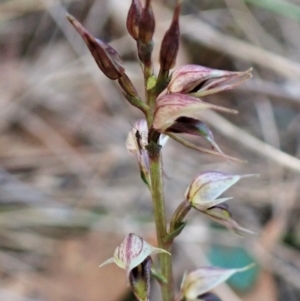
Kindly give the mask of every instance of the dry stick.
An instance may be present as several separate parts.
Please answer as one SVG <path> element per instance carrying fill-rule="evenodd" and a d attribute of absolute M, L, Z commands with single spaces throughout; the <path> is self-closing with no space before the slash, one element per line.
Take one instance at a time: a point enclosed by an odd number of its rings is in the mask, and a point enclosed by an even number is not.
<path fill-rule="evenodd" d="M 230 138 L 243 145 L 254 152 L 266 158 L 275 162 L 280 165 L 293 171 L 300 172 L 300 160 L 280 150 L 275 148 L 268 144 L 263 142 L 245 131 L 239 128 L 216 113 L 211 111 L 207 111 L 202 117 L 202 120 L 208 123 L 217 130 L 225 136 Z"/>
<path fill-rule="evenodd" d="M 45 1 L 35 0 L 25 0 L 27 1 L 19 0 L 11 0 L 0 4 L 0 22 L 4 22 L 21 16 L 24 14 L 30 13 L 46 9 L 47 8 L 57 5 L 61 5 L 60 1 L 58 0 L 49 0 Z M 74 2 L 79 0 L 65 0 L 64 3 L 69 2 Z"/>

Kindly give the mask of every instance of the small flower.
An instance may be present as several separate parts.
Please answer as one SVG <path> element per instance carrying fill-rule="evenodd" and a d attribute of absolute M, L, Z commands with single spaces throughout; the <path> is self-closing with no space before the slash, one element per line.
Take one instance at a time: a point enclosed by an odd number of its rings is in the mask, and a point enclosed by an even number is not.
<path fill-rule="evenodd" d="M 198 91 L 197 96 L 198 97 L 214 93 L 217 93 L 224 90 L 228 90 L 233 88 L 252 76 L 251 72 L 252 68 L 243 72 L 234 72 L 215 69 L 211 69 L 200 65 L 185 65 L 180 67 L 176 68 L 172 75 L 171 80 L 167 88 L 170 93 L 192 93 Z"/>
<path fill-rule="evenodd" d="M 140 119 L 134 123 L 130 131 L 127 136 L 126 145 L 127 150 L 131 153 L 136 153 L 141 151 L 141 149 L 145 149 L 145 148 L 148 143 L 148 128 L 147 123 L 145 119 Z"/>
<path fill-rule="evenodd" d="M 195 117 L 199 111 L 206 109 L 212 109 L 230 113 L 237 113 L 237 111 L 229 109 L 219 106 L 203 102 L 197 98 L 188 95 L 177 93 L 171 93 L 158 97 L 156 102 L 156 106 L 154 115 L 153 128 L 159 132 L 162 133 L 166 132 L 168 128 L 174 124 L 178 118 L 183 117 Z"/>
<path fill-rule="evenodd" d="M 147 123 L 145 119 L 139 119 L 133 126 L 127 137 L 126 143 L 126 147 L 129 152 L 136 155 L 140 169 L 142 179 L 147 186 L 151 187 L 150 171 L 149 158 L 148 153 L 146 149 L 148 142 L 148 128 Z M 160 135 L 158 142 L 158 144 L 162 146 L 165 145 L 169 137 L 165 135 Z"/>
<path fill-rule="evenodd" d="M 98 267 L 100 267 L 113 262 L 121 268 L 125 269 L 128 276 L 131 271 L 142 263 L 148 256 L 153 255 L 159 253 L 165 253 L 170 255 L 170 253 L 163 249 L 154 247 L 149 244 L 144 240 L 140 237 L 136 235 L 131 233 L 132 234 L 127 235 L 123 241 L 116 249 L 113 257 L 107 260 Z"/>
<path fill-rule="evenodd" d="M 145 119 L 140 119 L 133 124 L 132 128 L 127 137 L 126 143 L 126 147 L 128 151 L 132 153 L 136 153 L 140 151 L 141 149 L 145 149 L 148 143 L 148 128 L 147 123 Z M 168 140 L 168 136 L 164 135 L 160 135 L 160 137 L 158 143 L 159 145 L 164 146 Z"/>
<path fill-rule="evenodd" d="M 240 175 L 233 175 L 216 172 L 205 172 L 196 177 L 186 191 L 185 196 L 186 200 L 190 203 L 192 207 L 203 213 L 216 222 L 231 230 L 236 234 L 241 235 L 244 233 L 248 233 L 253 234 L 253 232 L 240 226 L 231 216 L 228 205 L 222 203 L 232 198 L 231 197 L 221 198 L 217 199 L 221 194 L 237 182 L 242 178 L 254 176 L 254 174 Z"/>
<path fill-rule="evenodd" d="M 218 199 L 219 196 L 242 178 L 251 177 L 256 175 L 252 174 L 240 175 L 235 175 L 227 174 L 219 172 L 209 171 L 210 172 L 205 172 L 197 176 L 193 181 L 186 191 L 185 196 L 187 200 L 191 203 L 193 207 L 199 210 L 205 210 L 217 205 L 231 198 L 231 197 L 222 198 Z"/>
<path fill-rule="evenodd" d="M 117 52 L 110 46 L 99 39 L 96 38 L 89 33 L 74 17 L 67 13 L 67 17 L 70 22 L 75 28 L 81 36 L 85 42 L 90 51 L 94 58 L 98 66 L 104 74 L 108 77 L 113 80 L 120 78 L 125 72 L 121 59 Z"/>
<path fill-rule="evenodd" d="M 205 296 L 204 294 L 215 287 L 228 279 L 236 273 L 243 272 L 254 266 L 252 264 L 242 268 L 232 269 L 224 269 L 216 267 L 203 267 L 192 272 L 187 275 L 184 275 L 181 286 L 181 294 L 187 301 L 191 300 L 195 300 L 199 297 L 201 300 L 201 296 Z M 205 300 L 217 300 L 215 299 L 204 299 Z"/>

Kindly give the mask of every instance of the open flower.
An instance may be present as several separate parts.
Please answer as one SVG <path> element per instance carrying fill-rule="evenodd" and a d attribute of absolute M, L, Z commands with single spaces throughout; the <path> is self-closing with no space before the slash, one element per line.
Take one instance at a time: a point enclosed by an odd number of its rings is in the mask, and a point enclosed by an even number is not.
<path fill-rule="evenodd" d="M 195 97 L 185 94 L 175 93 L 170 93 L 157 98 L 154 116 L 153 127 L 156 131 L 168 135 L 179 142 L 187 146 L 189 143 L 183 139 L 179 138 L 176 134 L 180 134 L 184 133 L 203 137 L 210 143 L 211 147 L 217 151 L 218 153 L 203 149 L 200 151 L 208 152 L 216 154 L 220 153 L 222 157 L 228 158 L 220 149 L 215 141 L 211 132 L 207 125 L 200 120 L 194 118 L 199 115 L 199 111 L 207 109 L 212 109 L 229 113 L 237 113 L 237 111 L 208 103 L 206 103 Z M 197 146 L 191 145 L 189 147 L 200 150 Z"/>
<path fill-rule="evenodd" d="M 234 72 L 215 69 L 208 68 L 200 65 L 185 65 L 180 67 L 176 68 L 172 75 L 171 80 L 167 88 L 170 93 L 188 93 L 199 92 L 197 95 L 198 97 L 210 94 L 217 93 L 221 91 L 232 89 L 244 81 L 251 76 L 252 69 L 247 70 L 243 72 Z"/>
<path fill-rule="evenodd" d="M 178 118 L 183 117 L 190 117 L 195 118 L 199 113 L 199 111 L 207 109 L 212 109 L 229 113 L 237 113 L 237 111 L 219 106 L 203 102 L 197 98 L 192 96 L 178 93 L 172 93 L 170 94 L 163 95 L 157 98 L 155 111 L 154 115 L 153 128 L 161 133 L 167 132 L 169 127 L 170 127 L 175 123 Z"/>
<path fill-rule="evenodd" d="M 131 234 L 127 235 L 123 241 L 116 249 L 113 257 L 107 260 L 98 267 L 100 267 L 113 262 L 120 267 L 126 270 L 128 275 L 132 269 L 133 269 L 143 262 L 148 256 L 159 253 L 165 253 L 170 255 L 170 253 L 163 249 L 154 247 L 149 244 L 144 240 L 140 237 L 136 235 L 131 233 Z"/>
<path fill-rule="evenodd" d="M 185 298 L 187 301 L 192 300 L 197 300 L 201 296 L 202 296 L 210 290 L 228 279 L 236 273 L 243 272 L 254 266 L 252 264 L 242 268 L 232 269 L 226 269 L 215 267 L 203 267 L 192 272 L 186 275 L 184 275 L 181 286 L 181 296 Z"/>
<path fill-rule="evenodd" d="M 127 137 L 126 143 L 126 147 L 129 152 L 136 155 L 137 157 L 142 179 L 146 184 L 146 185 L 151 186 L 149 159 L 148 153 L 146 149 L 148 142 L 148 128 L 147 123 L 145 119 L 141 119 L 136 121 L 133 126 Z M 168 140 L 168 136 L 164 135 L 160 135 L 158 142 L 159 145 L 164 146 Z"/>
<path fill-rule="evenodd" d="M 148 301 L 149 297 L 150 289 L 150 281 L 151 265 L 152 261 L 150 256 L 159 253 L 165 253 L 169 255 L 171 254 L 163 249 L 154 247 L 148 243 L 140 237 L 132 233 L 127 235 L 123 241 L 116 249 L 113 257 L 107 260 L 98 267 L 100 267 L 113 262 L 122 268 L 126 270 L 126 273 L 133 292 L 139 301 Z"/>
<path fill-rule="evenodd" d="M 185 196 L 188 201 L 192 204 L 192 206 L 199 210 L 205 210 L 209 208 L 217 205 L 231 198 L 231 197 L 222 198 L 218 199 L 220 195 L 236 183 L 242 178 L 250 177 L 255 175 L 254 174 L 238 175 L 234 175 L 222 173 L 220 172 L 210 171 L 202 173 L 196 177 L 186 191 Z"/>
<path fill-rule="evenodd" d="M 185 196 L 186 200 L 190 203 L 192 207 L 203 213 L 212 219 L 238 234 L 245 232 L 254 233 L 242 227 L 235 221 L 231 218 L 231 214 L 227 205 L 222 203 L 232 198 L 230 197 L 218 198 L 222 193 L 228 189 L 242 178 L 254 176 L 254 174 L 240 175 L 234 175 L 211 171 L 209 172 L 205 172 L 196 177 L 186 191 Z"/>

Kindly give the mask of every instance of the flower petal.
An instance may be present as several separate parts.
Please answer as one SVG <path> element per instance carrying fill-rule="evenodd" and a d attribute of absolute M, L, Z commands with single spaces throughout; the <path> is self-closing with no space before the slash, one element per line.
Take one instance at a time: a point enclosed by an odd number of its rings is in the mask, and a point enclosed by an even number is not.
<path fill-rule="evenodd" d="M 188 300 L 193 300 L 197 299 L 197 297 L 202 295 L 215 287 L 221 283 L 226 281 L 229 278 L 236 273 L 242 272 L 247 270 L 253 266 L 253 264 L 242 268 L 232 269 L 225 269 L 214 267 L 203 267 L 190 273 L 184 277 L 181 286 L 181 292 L 184 297 Z"/>
<path fill-rule="evenodd" d="M 210 144 L 212 148 L 216 150 L 223 155 L 225 155 L 223 153 L 215 141 L 212 133 L 206 124 L 200 120 L 189 117 L 180 117 L 175 120 L 175 121 L 171 126 L 167 128 L 165 132 L 178 133 L 184 133 L 204 137 Z"/>
<path fill-rule="evenodd" d="M 252 69 L 242 72 L 234 72 L 222 70 L 208 68 L 200 65 L 186 65 L 176 68 L 172 75 L 171 80 L 167 88 L 169 92 L 174 93 L 189 93 L 199 91 L 203 91 L 214 90 L 213 93 L 216 93 L 221 91 L 230 89 L 234 87 L 239 83 L 251 76 Z M 224 85 L 225 81 L 226 83 L 230 80 L 234 82 Z M 211 94 L 210 92 L 205 94 Z"/>
<path fill-rule="evenodd" d="M 201 174 L 194 179 L 192 183 L 188 188 L 185 195 L 186 199 L 188 200 L 200 210 L 209 208 L 221 202 L 217 202 L 213 205 L 208 202 L 215 200 L 225 191 L 237 182 L 242 178 L 247 177 L 254 176 L 253 174 L 241 175 L 232 175 L 219 172 L 210 171 Z M 223 201 L 227 200 L 229 198 L 224 198 Z"/>
<path fill-rule="evenodd" d="M 230 113 L 236 113 L 238 111 L 211 104 L 203 102 L 197 98 L 191 96 L 178 93 L 171 93 L 158 97 L 156 104 L 156 109 L 154 115 L 153 128 L 159 132 L 163 132 L 174 123 L 177 118 L 182 117 L 195 117 L 197 114 L 197 112 L 206 109 L 213 109 Z"/>
<path fill-rule="evenodd" d="M 201 212 L 208 216 L 210 218 L 214 221 L 222 225 L 232 231 L 236 234 L 242 237 L 245 233 L 250 234 L 254 234 L 256 233 L 252 231 L 242 227 L 234 220 L 232 219 L 228 204 L 219 204 L 215 206 L 208 209 L 204 211 L 201 210 Z"/>
<path fill-rule="evenodd" d="M 130 271 L 129 276 L 129 282 L 132 290 L 137 300 L 142 301 L 148 301 L 149 299 L 150 292 L 151 278 L 151 267 L 152 261 L 150 257 L 147 257 L 142 263 Z"/>

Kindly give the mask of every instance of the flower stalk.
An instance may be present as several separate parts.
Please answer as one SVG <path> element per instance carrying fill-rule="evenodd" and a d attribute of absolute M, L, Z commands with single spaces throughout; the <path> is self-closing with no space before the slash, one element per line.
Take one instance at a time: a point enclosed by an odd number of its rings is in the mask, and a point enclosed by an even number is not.
<path fill-rule="evenodd" d="M 161 146 L 152 141 L 151 140 L 147 148 L 149 154 L 150 164 L 151 191 L 153 206 L 154 217 L 156 228 L 156 232 L 158 247 L 166 250 L 171 253 L 172 251 L 172 243 L 168 242 L 165 242 L 165 238 L 167 235 L 167 229 L 165 207 L 164 199 L 163 180 L 162 165 L 161 150 Z M 172 260 L 170 256 L 164 256 L 167 254 L 160 254 L 159 259 L 160 259 L 161 275 L 166 279 L 166 283 L 161 283 L 161 289 L 162 297 L 163 301 L 173 301 L 173 291 L 174 293 L 173 283 Z"/>
<path fill-rule="evenodd" d="M 128 32 L 137 44 L 137 53 L 144 78 L 145 100 L 141 98 L 126 72 L 119 54 L 108 44 L 89 33 L 72 15 L 67 15 L 68 19 L 84 40 L 99 68 L 107 77 L 119 84 L 124 96 L 131 105 L 143 112 L 145 118 L 136 121 L 127 137 L 126 146 L 129 152 L 137 158 L 141 177 L 151 194 L 157 241 L 157 247 L 150 245 L 141 237 L 133 233 L 129 234 L 116 249 L 113 256 L 104 262 L 101 267 L 112 262 L 124 269 L 133 293 L 138 301 L 149 301 L 151 288 L 151 276 L 157 280 L 161 288 L 162 301 L 179 301 L 183 299 L 190 301 L 200 300 L 207 301 L 220 299 L 208 291 L 234 274 L 249 269 L 245 268 L 227 270 L 209 267 L 201 268 L 184 276 L 179 295 L 175 298 L 172 265 L 172 249 L 173 241 L 185 229 L 187 213 L 191 210 L 196 210 L 201 214 L 239 234 L 252 232 L 240 226 L 232 217 L 227 202 L 229 197 L 218 198 L 220 195 L 242 178 L 254 175 L 231 175 L 214 171 L 201 173 L 192 182 L 188 188 L 183 201 L 174 212 L 170 221 L 167 220 L 164 193 L 162 155 L 162 148 L 169 137 L 187 147 L 207 154 L 211 154 L 227 160 L 240 162 L 242 161 L 223 153 L 216 142 L 212 133 L 207 125 L 199 119 L 199 111 L 211 109 L 227 113 L 236 114 L 235 110 L 211 104 L 202 99 L 208 95 L 232 89 L 251 76 L 251 69 L 241 72 L 236 72 L 212 69 L 203 66 L 187 65 L 176 68 L 173 73 L 169 72 L 175 65 L 179 47 L 179 17 L 182 0 L 178 0 L 171 23 L 162 40 L 159 59 L 160 67 L 159 75 L 155 75 L 152 61 L 153 39 L 155 28 L 155 20 L 151 5 L 151 0 L 145 0 L 143 6 L 141 0 L 133 0 L 129 9 L 126 25 Z M 180 137 L 181 134 L 193 135 L 205 140 L 212 149 L 203 148 Z M 152 257 L 155 253 L 159 255 L 159 269 L 154 269 L 152 265 Z"/>

